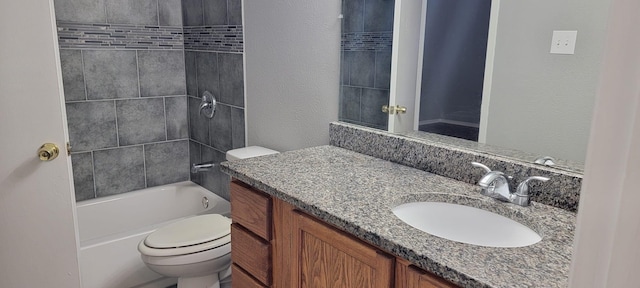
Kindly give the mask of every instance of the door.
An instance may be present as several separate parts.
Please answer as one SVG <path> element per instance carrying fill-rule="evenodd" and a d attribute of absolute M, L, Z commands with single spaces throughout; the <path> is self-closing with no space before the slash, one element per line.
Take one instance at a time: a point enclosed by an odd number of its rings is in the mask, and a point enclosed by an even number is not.
<path fill-rule="evenodd" d="M 78 263 L 78 240 L 76 234 L 75 206 L 69 158 L 64 145 L 68 139 L 62 95 L 62 85 L 52 0 L 22 0 L 18 1 L 0 1 L 0 66 L 0 287 L 80 287 Z M 60 155 L 52 161 L 41 161 L 37 155 L 38 148 L 46 141 L 60 146 Z"/>
<path fill-rule="evenodd" d="M 416 74 L 421 67 L 419 58 L 420 38 L 423 1 L 405 0 L 395 0 L 392 63 L 389 106 L 398 106 L 406 108 L 406 111 L 401 113 L 390 113 L 388 129 L 389 132 L 399 133 L 408 132 L 414 130 L 414 123 L 417 117 L 416 104 L 416 98 L 418 85 Z"/>
<path fill-rule="evenodd" d="M 291 266 L 293 271 L 293 287 L 366 287 L 375 288 L 392 287 L 393 275 L 393 258 L 378 251 L 374 248 L 354 239 L 349 236 L 303 214 L 294 212 L 293 231 L 293 250 L 295 254 Z"/>

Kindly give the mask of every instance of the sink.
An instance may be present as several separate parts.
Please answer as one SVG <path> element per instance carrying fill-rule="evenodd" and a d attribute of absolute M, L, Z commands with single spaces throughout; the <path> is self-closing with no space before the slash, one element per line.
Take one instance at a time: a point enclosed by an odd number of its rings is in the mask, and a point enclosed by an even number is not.
<path fill-rule="evenodd" d="M 532 245 L 538 242 L 542 239 L 540 235 L 528 227 L 501 215 L 477 208 L 463 205 L 441 202 L 412 202 L 399 205 L 392 209 L 393 213 L 403 221 L 413 227 L 433 235 L 450 240 L 474 245 L 492 247 L 522 247 Z"/>

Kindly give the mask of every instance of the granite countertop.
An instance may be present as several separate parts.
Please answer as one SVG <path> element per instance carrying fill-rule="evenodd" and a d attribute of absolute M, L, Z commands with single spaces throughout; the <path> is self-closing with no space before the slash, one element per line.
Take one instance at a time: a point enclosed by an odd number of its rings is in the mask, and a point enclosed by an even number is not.
<path fill-rule="evenodd" d="M 463 287 L 567 287 L 576 217 L 575 213 L 534 202 L 528 208 L 502 202 L 480 195 L 478 186 L 469 184 L 333 146 L 320 146 L 290 152 L 222 163 L 222 171 L 252 186 L 289 203 L 304 211 L 394 255 L 404 258 L 416 265 Z M 398 204 L 441 199 L 482 208 L 510 217 L 530 227 L 542 236 L 542 241 L 530 246 L 518 248 L 497 248 L 476 246 L 443 239 L 418 230 L 401 221 L 390 210 Z"/>

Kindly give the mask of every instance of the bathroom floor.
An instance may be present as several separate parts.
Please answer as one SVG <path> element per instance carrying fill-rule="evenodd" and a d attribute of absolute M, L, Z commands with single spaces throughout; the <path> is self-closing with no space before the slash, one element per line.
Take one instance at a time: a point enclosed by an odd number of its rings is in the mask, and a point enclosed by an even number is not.
<path fill-rule="evenodd" d="M 479 128 L 458 125 L 445 123 L 434 123 L 432 124 L 419 125 L 419 130 L 421 131 L 428 132 L 454 137 L 465 139 L 473 141 L 477 141 L 478 139 Z"/>

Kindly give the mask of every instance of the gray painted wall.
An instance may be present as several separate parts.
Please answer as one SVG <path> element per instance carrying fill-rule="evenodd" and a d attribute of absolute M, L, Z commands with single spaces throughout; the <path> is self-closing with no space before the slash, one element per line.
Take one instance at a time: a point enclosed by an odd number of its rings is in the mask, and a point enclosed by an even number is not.
<path fill-rule="evenodd" d="M 282 151 L 320 145 L 329 144 L 329 122 L 338 120 L 338 111 L 340 63 L 340 22 L 341 1 L 279 0 L 275 1 L 244 1 L 245 65 L 247 128 L 247 145 L 259 145 Z"/>
<path fill-rule="evenodd" d="M 586 154 L 591 118 L 605 40 L 605 29 L 610 1 L 593 1 L 571 0 L 566 1 L 538 0 L 501 1 L 488 123 L 487 143 L 542 154 L 551 154 L 556 157 L 582 162 Z M 552 30 L 578 30 L 577 42 L 575 55 L 558 55 L 549 53 Z"/>

